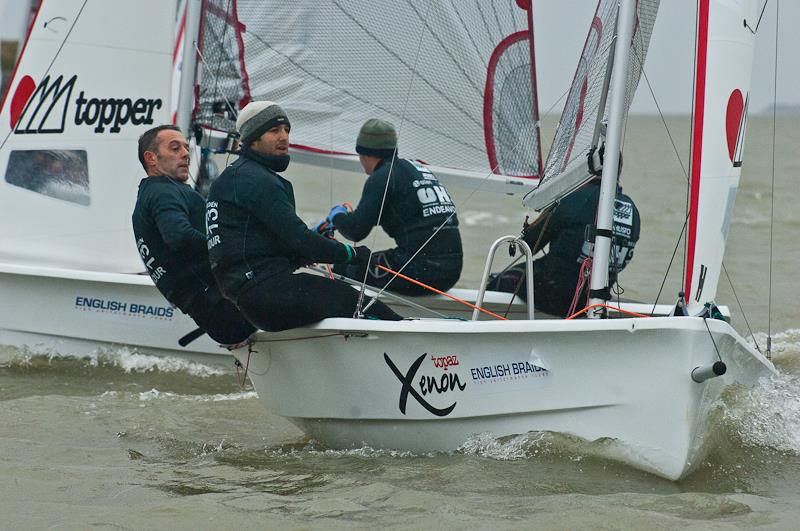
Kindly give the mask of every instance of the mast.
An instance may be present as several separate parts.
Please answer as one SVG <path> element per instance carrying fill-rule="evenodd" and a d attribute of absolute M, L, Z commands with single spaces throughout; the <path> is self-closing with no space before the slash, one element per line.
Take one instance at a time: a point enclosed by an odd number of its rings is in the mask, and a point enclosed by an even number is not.
<path fill-rule="evenodd" d="M 616 194 L 619 157 L 621 145 L 622 128 L 625 110 L 625 102 L 630 43 L 632 38 L 635 9 L 635 0 L 621 0 L 617 20 L 617 35 L 614 51 L 614 65 L 611 82 L 612 88 L 605 152 L 606 154 L 603 166 L 597 218 L 597 225 L 592 266 L 589 304 L 603 304 L 610 299 L 608 276 L 614 206 Z M 588 318 L 600 318 L 606 315 L 605 308 L 597 307 L 588 312 Z"/>
<path fill-rule="evenodd" d="M 191 121 L 194 102 L 194 91 L 197 56 L 195 45 L 198 38 L 201 18 L 202 0 L 187 0 L 186 11 L 186 21 L 184 31 L 183 53 L 182 57 L 180 83 L 176 123 L 185 135 L 190 136 Z"/>

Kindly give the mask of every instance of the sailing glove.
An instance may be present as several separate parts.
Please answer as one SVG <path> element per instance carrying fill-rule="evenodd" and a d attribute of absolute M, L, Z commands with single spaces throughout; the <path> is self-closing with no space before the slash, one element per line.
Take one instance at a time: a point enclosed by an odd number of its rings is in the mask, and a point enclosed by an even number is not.
<path fill-rule="evenodd" d="M 334 227 L 327 219 L 323 219 L 312 226 L 311 230 L 323 236 L 330 238 L 334 238 Z"/>
<path fill-rule="evenodd" d="M 333 227 L 335 225 L 333 221 L 336 215 L 349 213 L 347 207 L 342 204 L 337 204 L 332 207 L 328 216 L 326 219 Z"/>

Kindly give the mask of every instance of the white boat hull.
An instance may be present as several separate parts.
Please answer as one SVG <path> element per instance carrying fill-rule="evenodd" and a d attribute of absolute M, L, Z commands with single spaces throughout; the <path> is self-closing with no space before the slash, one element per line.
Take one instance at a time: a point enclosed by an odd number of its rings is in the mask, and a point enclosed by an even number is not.
<path fill-rule="evenodd" d="M 418 452 L 455 450 L 476 434 L 488 433 L 496 437 L 533 432 L 559 432 L 589 440 L 610 439 L 607 455 L 672 480 L 684 476 L 702 459 L 708 411 L 726 385 L 737 383 L 750 385 L 775 371 L 770 362 L 747 345 L 725 321 L 707 321 L 728 371 L 724 376 L 697 383 L 690 377 L 693 368 L 708 366 L 719 359 L 703 319 L 676 317 L 645 319 L 489 322 L 407 321 L 397 323 L 331 318 L 311 328 L 273 334 L 257 333 L 254 344 L 233 352 L 245 366 L 263 404 L 271 411 L 292 421 L 310 436 L 333 448 L 374 447 Z"/>
<path fill-rule="evenodd" d="M 0 344 L 29 349 L 34 352 L 51 352 L 67 355 L 87 355 L 95 353 L 98 349 L 128 347 L 141 354 L 178 357 L 213 365 L 230 367 L 233 361 L 228 350 L 222 348 L 205 335 L 192 342 L 189 347 L 182 347 L 177 343 L 179 339 L 197 327 L 192 320 L 169 305 L 147 276 L 131 274 L 115 274 L 20 266 L 0 265 Z"/>
<path fill-rule="evenodd" d="M 97 272 L 0 263 L 0 344 L 29 349 L 35 352 L 55 352 L 74 355 L 89 355 L 101 348 L 129 347 L 142 354 L 177 357 L 229 368 L 234 362 L 229 352 L 204 335 L 183 348 L 178 343 L 179 339 L 196 328 L 196 324 L 187 316 L 170 305 L 157 290 L 147 275 Z M 442 296 L 411 298 L 412 303 L 420 304 L 452 317 L 469 319 L 473 309 Z M 508 293 L 488 292 L 485 307 L 497 313 L 507 313 L 509 318 L 524 318 L 527 314 L 526 306 L 517 298 L 511 305 L 512 297 Z M 397 299 L 385 299 L 388 304 L 403 315 L 420 314 L 420 310 Z M 451 290 L 457 297 L 475 301 L 476 290 Z"/>

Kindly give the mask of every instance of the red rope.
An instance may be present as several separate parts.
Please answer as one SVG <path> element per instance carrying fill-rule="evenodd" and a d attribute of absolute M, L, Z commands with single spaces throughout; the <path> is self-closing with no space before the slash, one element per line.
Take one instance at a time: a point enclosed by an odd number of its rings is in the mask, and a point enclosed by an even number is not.
<path fill-rule="evenodd" d="M 618 312 L 629 315 L 642 318 L 647 318 L 651 317 L 650 315 L 637 313 L 635 312 L 624 310 L 621 308 L 612 306 L 605 304 L 593 304 L 565 318 L 565 320 L 570 320 L 586 312 L 591 309 L 598 307 L 602 307 L 618 311 Z"/>
<path fill-rule="evenodd" d="M 453 296 L 421 282 L 400 273 L 392 270 L 379 264 L 375 264 L 377 268 L 379 268 L 394 275 L 426 289 L 449 298 L 455 301 L 482 312 L 501 320 L 508 320 L 508 319 L 483 308 L 479 307 L 459 298 Z"/>
<path fill-rule="evenodd" d="M 586 270 L 591 264 L 591 258 L 587 257 L 582 263 L 579 272 L 576 287 L 571 304 L 567 313 L 572 314 L 576 309 L 579 297 L 585 286 L 586 282 Z"/>

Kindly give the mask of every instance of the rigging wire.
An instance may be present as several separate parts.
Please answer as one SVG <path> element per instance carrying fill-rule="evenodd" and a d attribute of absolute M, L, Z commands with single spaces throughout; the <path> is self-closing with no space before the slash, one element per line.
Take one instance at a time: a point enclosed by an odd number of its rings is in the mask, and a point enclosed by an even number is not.
<path fill-rule="evenodd" d="M 748 29 L 754 36 L 757 32 L 759 27 L 767 5 L 769 2 L 769 0 L 766 0 L 763 6 L 756 25 L 755 29 L 751 28 L 746 19 L 745 19 L 743 23 L 744 27 Z M 777 13 L 777 7 L 776 9 L 776 15 Z M 776 23 L 776 29 L 777 27 L 777 21 Z"/>
<path fill-rule="evenodd" d="M 670 271 L 675 258 L 682 239 L 683 235 L 686 230 L 688 222 L 688 213 L 687 215 L 682 228 L 676 241 L 676 245 L 675 246 L 660 287 L 655 299 L 651 313 L 653 315 L 658 304 L 658 301 L 660 297 L 667 280 L 669 272 Z"/>
<path fill-rule="evenodd" d="M 690 123 L 689 150 L 689 170 L 691 173 L 692 167 L 694 142 L 693 144 L 694 133 L 696 95 L 699 36 L 700 8 L 698 1 L 695 11 L 695 27 L 694 50 L 691 92 L 692 96 L 691 103 Z M 679 293 L 683 293 L 686 281 L 686 271 L 688 263 L 688 234 L 684 231 L 682 234 L 684 244 L 683 249 L 683 263 Z M 691 177 L 687 175 L 686 186 L 685 213 L 688 224 L 691 196 Z"/>
<path fill-rule="evenodd" d="M 717 355 L 720 362 L 722 362 L 722 359 L 717 345 L 709 326 L 707 322 L 708 317 L 703 317 L 703 321 L 706 327 L 715 350 Z"/>
<path fill-rule="evenodd" d="M 727 278 L 735 299 L 739 307 L 741 313 L 744 319 L 750 335 L 752 339 L 757 350 L 761 353 L 761 349 L 755 337 L 746 314 L 737 294 L 731 278 L 726 269 L 724 263 L 722 263 L 722 268 Z"/>
<path fill-rule="evenodd" d="M 773 91 L 773 103 L 772 144 L 771 177 L 770 210 L 769 264 L 768 291 L 768 306 L 767 310 L 768 320 L 767 326 L 768 328 L 766 350 L 766 357 L 771 360 L 772 348 L 771 317 L 772 312 L 773 264 L 774 240 L 774 216 L 775 178 L 776 144 L 777 93 L 778 58 L 779 28 L 779 12 L 780 0 L 776 0 L 775 33 L 775 47 L 774 68 Z"/>
<path fill-rule="evenodd" d="M 369 267 L 373 253 L 372 249 L 370 249 L 360 291 L 354 316 L 360 318 L 366 310 L 377 298 L 374 299 L 362 310 L 365 294 L 367 278 L 369 274 Z M 395 146 L 388 173 L 381 203 L 376 223 L 380 223 L 382 216 L 389 187 L 393 172 L 394 163 L 397 158 L 397 144 Z M 399 140 L 405 118 L 406 111 L 409 102 L 413 87 L 414 80 L 416 76 L 412 75 L 409 81 L 408 89 L 406 92 L 406 97 L 402 107 L 401 116 L 401 120 L 397 130 L 397 138 Z M 423 24 L 422 33 L 419 39 L 415 58 L 411 71 L 416 73 L 416 67 L 418 63 L 424 38 L 424 30 L 426 26 Z M 425 16 L 422 20 L 427 20 L 433 2 L 428 4 Z M 374 246 L 378 234 L 373 234 L 372 242 Z M 454 212 L 447 218 L 447 222 L 456 213 Z M 412 256 L 412 260 L 418 254 L 421 248 Z M 385 286 L 379 291 L 378 296 L 385 290 Z M 441 225 L 434 234 L 435 235 L 443 225 Z"/>
<path fill-rule="evenodd" d="M 675 155 L 688 186 L 689 180 L 688 172 L 680 154 L 655 93 L 647 75 L 643 64 L 640 57 L 636 56 L 639 61 L 642 74 L 658 113 Z M 666 283 L 679 247 L 682 240 L 686 241 L 684 237 L 687 228 L 689 216 L 687 206 L 687 213 L 681 230 L 678 235 L 675 246 L 668 265 L 664 273 L 660 287 L 654 301 L 651 315 L 654 314 L 664 287 Z M 681 286 L 685 283 L 682 277 Z"/>

